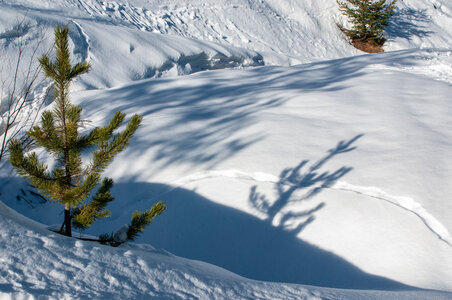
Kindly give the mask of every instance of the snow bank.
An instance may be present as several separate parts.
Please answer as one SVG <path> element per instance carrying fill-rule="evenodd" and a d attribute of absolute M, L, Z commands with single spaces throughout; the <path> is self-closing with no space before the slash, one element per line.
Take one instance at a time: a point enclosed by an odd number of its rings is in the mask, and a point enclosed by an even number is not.
<path fill-rule="evenodd" d="M 276 64 L 288 64 L 356 55 L 360 52 L 352 47 L 338 29 L 336 24 L 346 24 L 346 18 L 340 14 L 335 0 L 308 0 L 304 1 L 288 0 L 245 1 L 235 0 L 199 0 L 189 1 L 173 0 L 169 1 L 155 0 L 102 1 L 98 0 L 65 0 L 49 1 L 21 0 L 17 1 L 3 0 L 3 4 L 24 10 L 47 12 L 71 19 L 93 19 L 100 23 L 107 23 L 147 31 L 180 36 L 258 51 L 264 56 L 267 63 Z M 388 42 L 385 47 L 386 51 L 416 48 L 449 48 L 452 35 L 452 4 L 447 1 L 433 0 L 398 0 L 396 16 L 391 20 L 387 30 Z"/>
<path fill-rule="evenodd" d="M 400 299 L 421 299 L 426 297 L 438 299 L 447 299 L 451 295 L 443 292 L 423 291 L 390 292 L 370 291 L 352 291 L 325 289 L 306 286 L 254 281 L 243 278 L 225 270 L 202 262 L 181 258 L 148 245 L 131 244 L 117 248 L 67 238 L 48 231 L 41 225 L 20 215 L 8 208 L 0 200 L 0 299 L 93 299 L 103 299 L 110 298 L 133 299 L 148 297 L 163 299 L 283 299 L 316 299 L 345 297 L 349 299 L 386 299 L 391 296 Z"/>
<path fill-rule="evenodd" d="M 263 67 L 254 69 L 205 72 L 184 77 L 142 81 L 109 90 L 77 92 L 73 98 L 84 107 L 84 118 L 95 124 L 103 124 L 118 108 L 128 114 L 139 113 L 144 116 L 143 124 L 128 149 L 116 159 L 105 175 L 116 178 L 117 183 L 113 191 L 117 199 L 111 205 L 112 219 L 94 225 L 89 233 L 98 234 L 116 229 L 129 222 L 132 211 L 146 209 L 160 199 L 169 207 L 139 239 L 183 257 L 205 261 L 253 279 L 345 288 L 374 288 L 387 289 L 406 285 L 451 291 L 452 248 L 447 242 L 452 231 L 449 182 L 452 178 L 452 166 L 447 156 L 452 142 L 452 123 L 447 121 L 452 109 L 448 100 L 452 85 L 428 71 L 436 61 L 427 58 L 447 56 L 447 52 L 410 50 L 326 61 L 293 67 Z M 58 206 L 39 202 L 27 187 L 11 178 L 9 183 L 4 185 L 2 197 L 6 203 L 20 212 L 46 224 L 61 223 Z M 339 186 L 340 181 L 366 192 L 372 187 L 384 192 L 384 198 Z M 399 199 L 409 199 L 421 209 L 401 204 Z"/>
<path fill-rule="evenodd" d="M 206 41 L 195 40 L 183 37 L 163 35 L 155 33 L 139 31 L 125 27 L 106 24 L 99 26 L 99 22 L 88 20 L 84 18 L 68 18 L 63 14 L 53 13 L 49 14 L 46 10 L 30 10 L 25 13 L 0 2 L 3 13 L 0 13 L 0 48 L 5 54 L 4 58 L 5 62 L 14 63 L 16 58 L 18 38 L 14 36 L 16 27 L 19 22 L 26 24 L 26 29 L 22 37 L 30 47 L 39 40 L 43 40 L 43 46 L 37 51 L 42 53 L 51 48 L 54 25 L 68 24 L 72 51 L 77 62 L 86 60 L 92 64 L 92 71 L 75 84 L 75 90 L 82 89 L 98 89 L 111 87 L 132 81 L 150 78 L 184 75 L 206 70 L 211 70 L 229 68 L 240 68 L 263 65 L 264 61 L 262 56 L 255 51 L 242 49 L 226 45 L 221 45 Z M 9 70 L 6 66 L 0 70 L 2 78 L 10 77 Z"/>

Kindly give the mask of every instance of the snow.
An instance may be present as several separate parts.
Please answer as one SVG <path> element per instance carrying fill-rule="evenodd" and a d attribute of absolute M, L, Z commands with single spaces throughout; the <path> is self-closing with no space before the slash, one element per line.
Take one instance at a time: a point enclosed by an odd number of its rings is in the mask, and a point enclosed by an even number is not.
<path fill-rule="evenodd" d="M 38 28 L 47 36 L 44 45 L 49 48 L 55 24 L 69 24 L 74 61 L 88 60 L 94 68 L 73 85 L 72 101 L 82 105 L 86 128 L 105 124 L 116 110 L 145 117 L 130 146 L 116 158 L 104 175 L 114 178 L 112 218 L 95 223 L 85 234 L 113 233 L 129 222 L 133 211 L 147 209 L 162 200 L 168 207 L 135 242 L 115 248 L 60 236 L 46 229 L 49 225 L 62 224 L 62 206 L 44 200 L 3 162 L 0 171 L 0 297 L 101 298 L 135 298 L 322 299 L 452 299 L 452 209 L 451 196 L 452 163 L 448 157 L 452 148 L 452 104 L 449 100 L 452 89 L 452 5 L 444 0 L 399 0 L 397 16 L 388 26 L 385 53 L 366 55 L 350 46 L 335 25 L 345 23 L 334 0 L 312 1 L 196 1 L 132 0 L 126 1 L 64 0 L 50 1 L 0 1 L 0 47 L 4 58 L 11 60 L 18 48 L 11 34 L 15 24 L 24 17 L 30 28 L 23 36 L 29 43 L 36 41 Z M 35 94 L 42 96 L 49 86 L 43 84 Z M 52 163 L 43 152 L 39 157 Z M 3 68 L 0 75 L 7 76 L 7 69 Z"/>
<path fill-rule="evenodd" d="M 347 299 L 384 299 L 390 297 L 401 299 L 421 299 L 428 297 L 432 299 L 448 299 L 449 293 L 434 291 L 398 291 L 400 292 L 339 290 L 289 284 L 253 281 L 239 276 L 220 268 L 201 262 L 177 257 L 163 250 L 156 249 L 149 245 L 132 244 L 115 248 L 68 238 L 58 235 L 47 230 L 41 225 L 18 214 L 0 202 L 0 237 L 3 241 L 0 245 L 0 299 L 36 299 L 55 298 L 62 299 L 87 298 L 106 299 L 110 298 L 133 299 L 148 297 L 168 299 L 193 298 L 208 299 L 322 299 L 347 297 Z"/>
<path fill-rule="evenodd" d="M 129 228 L 130 227 L 126 224 L 125 224 L 121 227 L 114 233 L 113 238 L 115 242 L 119 243 L 123 243 L 127 241 L 127 232 Z"/>
<path fill-rule="evenodd" d="M 339 182 L 332 188 L 336 189 L 340 189 L 346 191 L 350 191 L 354 192 L 378 199 L 384 200 L 394 204 L 411 212 L 418 216 L 432 232 L 436 234 L 441 240 L 445 241 L 448 245 L 452 246 L 452 239 L 447 229 L 432 215 L 427 211 L 418 203 L 412 199 L 408 197 L 388 195 L 387 193 L 380 189 L 375 187 L 362 187 L 354 185 L 349 184 L 345 182 Z"/>

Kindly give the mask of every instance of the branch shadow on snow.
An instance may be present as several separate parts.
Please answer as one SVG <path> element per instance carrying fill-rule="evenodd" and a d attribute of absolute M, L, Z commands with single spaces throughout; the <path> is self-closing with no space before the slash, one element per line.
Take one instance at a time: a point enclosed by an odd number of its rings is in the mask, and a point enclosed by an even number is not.
<path fill-rule="evenodd" d="M 265 216 L 265 220 L 271 225 L 279 221 L 278 227 L 290 232 L 297 236 L 304 228 L 315 220 L 314 213 L 326 206 L 324 202 L 319 203 L 314 207 L 301 212 L 294 212 L 285 210 L 290 204 L 303 202 L 307 201 L 322 191 L 322 189 L 331 187 L 334 183 L 352 170 L 352 168 L 343 166 L 332 172 L 326 171 L 321 172 L 321 169 L 326 163 L 337 155 L 355 150 L 353 149 L 357 148 L 351 145 L 364 135 L 361 134 L 356 136 L 348 141 L 341 141 L 333 148 L 327 151 L 327 154 L 309 167 L 308 166 L 309 160 L 304 160 L 295 167 L 285 169 L 281 172 L 279 180 L 275 185 L 275 189 L 277 193 L 277 198 L 273 203 L 263 194 L 257 191 L 257 187 L 253 186 L 250 191 L 249 202 L 252 208 Z M 303 172 L 306 166 L 307 170 Z"/>
<path fill-rule="evenodd" d="M 133 209 L 145 209 L 152 205 L 146 199 L 165 190 L 171 190 L 158 198 L 167 204 L 167 210 L 152 223 L 137 241 L 139 243 L 149 243 L 156 247 L 165 249 L 176 255 L 192 259 L 204 261 L 224 268 L 245 277 L 258 280 L 304 284 L 328 287 L 362 289 L 383 289 L 387 290 L 408 289 L 409 287 L 395 281 L 366 273 L 340 257 L 297 238 L 294 233 L 272 225 L 268 222 L 232 208 L 215 203 L 192 191 L 181 188 L 172 189 L 164 184 L 136 182 L 116 184 L 114 192 L 118 199 L 115 203 L 120 203 L 121 198 L 131 199 L 130 193 L 132 189 L 135 195 L 141 193 L 143 198 L 132 198 L 137 201 Z M 114 221 L 117 227 L 128 221 L 132 210 L 128 205 L 119 206 L 112 209 L 114 215 L 120 212 L 124 213 Z"/>
<path fill-rule="evenodd" d="M 347 142 L 341 142 L 320 160 L 309 167 L 309 162 L 305 161 L 281 173 L 281 184 L 289 182 L 294 185 L 292 191 L 281 188 L 280 196 L 276 205 L 267 204 L 267 219 L 263 220 L 235 209 L 218 204 L 192 191 L 163 184 L 138 182 L 131 178 L 126 182 L 117 182 L 113 190 L 116 201 L 111 203 L 112 217 L 108 225 L 103 220 L 96 223 L 90 233 L 97 234 L 105 232 L 106 228 L 116 229 L 129 222 L 132 211 L 149 209 L 157 200 L 164 201 L 168 207 L 164 214 L 158 217 L 138 241 L 149 243 L 181 256 L 206 261 L 253 279 L 305 284 L 329 287 L 365 289 L 406 289 L 411 288 L 392 280 L 366 273 L 335 254 L 321 249 L 298 238 L 296 234 L 307 225 L 302 222 L 293 230 L 280 226 L 273 226 L 270 221 L 291 201 L 296 190 L 306 191 L 301 201 L 307 200 L 320 191 L 349 172 L 351 168 L 345 167 L 329 172 L 320 171 L 321 167 L 338 154 L 353 150 L 353 143 L 361 136 L 357 136 Z M 349 58 L 311 64 L 292 68 L 266 67 L 243 71 L 246 75 L 237 80 L 235 72 L 201 72 L 193 78 L 147 80 L 123 87 L 104 91 L 93 99 L 81 103 L 86 112 L 94 114 L 101 110 L 107 117 L 119 109 L 131 115 L 136 112 L 151 120 L 140 128 L 145 134 L 134 137 L 133 146 L 125 150 L 124 157 L 140 158 L 143 152 L 153 147 L 155 154 L 149 161 L 163 162 L 163 167 L 187 162 L 212 166 L 265 137 L 264 133 L 248 133 L 243 130 L 258 121 L 256 114 L 264 110 L 281 105 L 296 95 L 301 95 L 299 101 L 303 100 L 303 94 L 312 92 L 330 92 L 347 88 L 343 81 L 365 74 L 363 70 L 369 64 L 412 64 L 412 51 L 402 51 L 397 53 Z M 288 214 L 285 220 L 307 220 L 323 207 L 322 205 L 295 216 Z M 189 84 L 179 84 L 184 80 L 189 80 Z M 256 189 L 253 195 L 259 196 Z"/>
<path fill-rule="evenodd" d="M 297 233 L 309 222 L 300 223 L 295 230 L 289 230 L 283 226 L 273 226 L 271 220 L 291 199 L 293 192 L 301 188 L 307 191 L 300 201 L 308 199 L 328 187 L 352 169 L 347 167 L 340 168 L 330 173 L 320 171 L 323 166 L 337 155 L 354 150 L 353 143 L 362 136 L 358 135 L 348 141 L 341 141 L 322 158 L 312 165 L 304 174 L 299 173 L 308 161 L 300 163 L 297 167 L 284 170 L 277 185 L 280 196 L 276 203 L 266 207 L 268 218 L 263 220 L 233 208 L 218 204 L 192 191 L 179 187 L 173 187 L 163 184 L 136 182 L 132 181 L 116 183 L 112 192 L 118 200 L 111 202 L 112 219 L 106 221 L 101 220 L 92 227 L 98 233 L 108 226 L 106 222 L 113 221 L 115 228 L 127 223 L 133 210 L 143 210 L 149 208 L 157 200 L 165 202 L 168 209 L 149 226 L 137 242 L 146 242 L 180 256 L 203 261 L 222 267 L 245 277 L 258 280 L 304 284 L 328 287 L 362 289 L 406 289 L 411 288 L 400 283 L 381 277 L 368 274 L 336 255 L 308 243 L 297 237 Z M 282 218 L 306 218 L 312 221 L 312 216 L 323 204 L 302 214 L 286 214 Z M 290 186 L 285 190 L 282 185 Z"/>
<path fill-rule="evenodd" d="M 366 73 L 362 70 L 368 65 L 376 63 L 394 63 L 401 64 L 408 60 L 410 52 L 394 55 L 395 59 L 391 61 L 385 56 L 364 56 L 317 63 L 289 68 L 279 67 L 262 67 L 238 71 L 228 71 L 204 72 L 191 76 L 140 81 L 123 87 L 106 90 L 81 103 L 85 112 L 94 114 L 99 111 L 108 116 L 119 110 L 128 114 L 139 113 L 144 117 L 144 124 L 138 131 L 132 142 L 134 146 L 126 150 L 124 157 L 140 157 L 144 151 L 152 150 L 148 160 L 159 163 L 159 169 L 182 163 L 193 163 L 213 167 L 220 162 L 235 155 L 240 151 L 267 137 L 265 131 L 247 130 L 260 121 L 261 112 L 280 106 L 296 97 L 298 102 L 303 103 L 303 95 L 315 92 L 333 92 L 349 88 L 343 81 L 361 76 Z"/>
<path fill-rule="evenodd" d="M 344 259 L 328 251 L 324 250 L 297 237 L 298 233 L 313 220 L 313 214 L 323 208 L 323 204 L 299 214 L 284 213 L 281 224 L 291 219 L 303 219 L 308 221 L 301 222 L 293 229 L 272 225 L 273 218 L 291 201 L 305 201 L 317 194 L 351 171 L 350 167 L 342 167 L 332 171 L 324 171 L 325 165 L 338 155 L 355 149 L 354 143 L 363 135 L 358 135 L 347 141 L 341 141 L 325 155 L 309 167 L 306 172 L 300 172 L 309 165 L 305 160 L 295 167 L 284 169 L 276 186 L 280 198 L 272 205 L 264 206 L 253 200 L 256 207 L 266 208 L 267 218 L 263 220 L 242 211 L 216 203 L 191 190 L 159 183 L 137 182 L 133 180 L 116 183 L 112 190 L 115 200 L 108 205 L 112 213 L 112 218 L 97 221 L 86 233 L 97 235 L 110 230 L 114 230 L 129 222 L 133 211 L 143 211 L 150 207 L 157 201 L 163 201 L 167 206 L 167 210 L 150 225 L 137 240 L 138 243 L 148 243 L 182 257 L 204 261 L 224 268 L 245 277 L 258 280 L 303 284 L 336 288 L 398 290 L 405 290 L 414 288 L 386 278 L 366 273 Z M 49 224 L 61 221 L 62 217 L 53 212 L 51 215 L 40 212 L 38 221 Z M 33 212 L 21 198 L 20 202 L 25 215 L 33 217 Z M 39 204 L 40 209 L 55 212 L 62 207 L 50 207 L 51 203 Z M 18 178 L 8 178 L 8 185 L 23 185 L 23 181 Z M 13 199 L 13 194 L 5 190 L 11 199 L 3 197 L 8 205 L 20 199 Z M 300 199 L 293 199 L 296 190 L 306 191 Z M 35 197 L 30 193 L 25 193 L 24 197 Z M 257 199 L 258 191 L 251 198 Z M 6 183 L 4 179 L 0 178 L 0 183 Z"/>
<path fill-rule="evenodd" d="M 418 10 L 411 8 L 404 8 L 396 10 L 392 18 L 388 21 L 388 25 L 386 29 L 386 34 L 387 32 L 389 38 L 404 38 L 410 40 L 414 37 L 418 37 L 420 38 L 428 36 L 434 32 L 427 30 L 428 26 L 423 24 L 429 23 L 430 19 L 425 9 L 423 10 Z"/>

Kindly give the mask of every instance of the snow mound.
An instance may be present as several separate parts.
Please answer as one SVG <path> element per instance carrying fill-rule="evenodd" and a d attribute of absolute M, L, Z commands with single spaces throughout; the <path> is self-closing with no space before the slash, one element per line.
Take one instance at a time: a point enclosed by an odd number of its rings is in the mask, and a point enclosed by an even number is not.
<path fill-rule="evenodd" d="M 6 62 L 14 63 L 19 39 L 25 40 L 31 46 L 40 39 L 43 39 L 43 50 L 50 49 L 53 38 L 53 26 L 64 24 L 69 25 L 69 32 L 73 54 L 77 62 L 86 60 L 92 64 L 92 71 L 74 84 L 76 89 L 101 89 L 124 84 L 131 81 L 151 78 L 184 75 L 206 70 L 259 66 L 264 64 L 263 57 L 255 51 L 242 49 L 226 45 L 221 45 L 210 42 L 135 30 L 130 28 L 105 24 L 100 27 L 98 22 L 84 19 L 67 18 L 63 16 L 47 14 L 41 11 L 30 11 L 23 13 L 0 2 L 0 7 L 6 13 L 0 14 L 0 48 L 5 54 L 4 58 Z M 23 22 L 25 28 L 20 37 L 15 36 L 18 22 Z M 0 69 L 2 78 L 8 78 L 8 67 Z"/>
<path fill-rule="evenodd" d="M 229 68 L 239 68 L 264 65 L 262 56 L 253 51 L 240 49 L 228 46 L 222 46 L 212 43 L 193 40 L 175 36 L 166 36 L 158 34 L 133 30 L 126 28 L 106 25 L 99 27 L 96 23 L 83 21 L 72 22 L 76 30 L 72 30 L 72 40 L 78 45 L 82 45 L 83 49 L 74 52 L 83 53 L 81 60 L 88 60 L 93 65 L 93 71 L 79 81 L 90 88 L 98 88 L 115 86 L 129 81 L 150 78 L 184 75 L 206 70 L 211 70 Z M 108 66 L 109 72 L 105 73 L 104 66 Z"/>
<path fill-rule="evenodd" d="M 118 108 L 128 114 L 138 113 L 144 116 L 143 124 L 128 149 L 116 159 L 105 174 L 117 180 L 113 192 L 117 200 L 111 203 L 112 219 L 95 224 L 88 233 L 96 235 L 128 223 L 133 210 L 144 210 L 160 199 L 169 207 L 146 231 L 139 240 L 188 258 L 206 261 L 252 279 L 342 288 L 388 289 L 406 285 L 432 289 L 451 290 L 452 247 L 448 243 L 452 229 L 449 195 L 452 166 L 447 154 L 452 146 L 451 103 L 447 101 L 451 91 L 451 84 L 428 71 L 438 62 L 430 57 L 449 57 L 446 50 L 406 50 L 375 55 L 367 55 L 290 67 L 261 67 L 243 70 L 221 70 L 182 77 L 146 80 L 107 90 L 76 92 L 73 99 L 84 107 L 84 118 L 101 126 Z M 3 201 L 18 211 L 42 223 L 53 224 L 61 222 L 58 205 L 40 202 L 23 183 L 11 178 L 3 181 Z"/>
<path fill-rule="evenodd" d="M 297 285 L 254 281 L 239 276 L 220 268 L 201 262 L 181 258 L 148 245 L 132 244 L 115 248 L 68 238 L 58 235 L 47 230 L 43 226 L 20 215 L 8 208 L 0 200 L 0 298 L 5 299 L 76 299 L 105 299 L 109 298 L 134 299 L 146 297 L 166 299 L 317 299 L 345 297 L 349 299 L 386 299 L 391 296 L 400 299 L 422 299 L 426 297 L 438 299 L 446 299 L 452 295 L 444 292 L 418 290 L 399 292 L 336 290 Z"/>
<path fill-rule="evenodd" d="M 52 15 L 59 15 L 71 19 L 90 19 L 102 24 L 110 24 L 169 35 L 175 35 L 253 50 L 263 54 L 267 63 L 285 64 L 343 57 L 359 54 L 357 50 L 352 47 L 338 29 L 336 24 L 346 25 L 347 21 L 340 13 L 335 0 L 309 0 L 305 1 L 287 0 L 252 0 L 248 1 L 232 0 L 198 0 L 188 1 L 143 0 L 113 1 L 91 0 L 44 0 L 38 2 L 34 0 L 4 0 L 3 4 L 18 9 L 36 11 L 51 11 Z M 452 35 L 452 5 L 449 1 L 431 0 L 398 0 L 396 14 L 391 20 L 387 30 L 388 43 L 385 47 L 386 51 L 415 48 L 449 48 Z"/>

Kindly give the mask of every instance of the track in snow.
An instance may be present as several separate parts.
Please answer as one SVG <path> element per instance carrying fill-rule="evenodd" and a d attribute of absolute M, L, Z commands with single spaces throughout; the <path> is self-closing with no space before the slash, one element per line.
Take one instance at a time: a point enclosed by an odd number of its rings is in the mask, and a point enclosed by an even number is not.
<path fill-rule="evenodd" d="M 189 38 L 210 41 L 254 50 L 296 56 L 305 55 L 306 43 L 305 25 L 296 20 L 282 16 L 271 6 L 267 3 L 262 1 L 248 1 L 244 2 L 236 1 L 226 4 L 221 3 L 216 5 L 209 3 L 200 5 L 200 4 L 187 2 L 182 6 L 177 4 L 165 5 L 148 4 L 148 7 L 137 7 L 130 3 L 123 3 L 112 1 L 86 0 L 72 0 L 72 5 L 81 11 L 98 20 L 103 20 L 107 22 L 113 22 L 119 25 L 136 28 L 140 30 L 181 36 Z M 308 14 L 304 16 L 310 24 L 316 24 L 316 16 Z M 323 47 L 323 42 L 318 39 L 313 43 Z"/>

